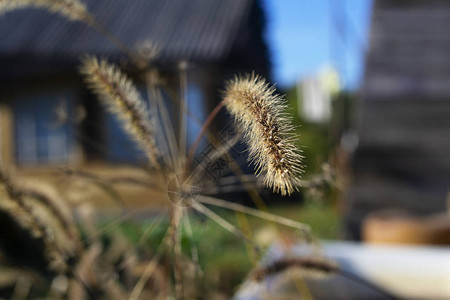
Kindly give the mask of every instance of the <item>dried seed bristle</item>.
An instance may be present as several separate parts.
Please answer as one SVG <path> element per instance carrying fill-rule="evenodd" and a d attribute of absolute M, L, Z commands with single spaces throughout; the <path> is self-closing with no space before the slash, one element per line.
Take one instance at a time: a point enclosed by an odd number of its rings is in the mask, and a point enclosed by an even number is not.
<path fill-rule="evenodd" d="M 300 187 L 300 176 L 303 171 L 302 166 L 302 156 L 299 149 L 295 145 L 294 128 L 291 124 L 291 118 L 284 112 L 286 108 L 285 101 L 283 97 L 275 93 L 275 88 L 258 75 L 254 74 L 236 78 L 227 83 L 225 95 L 225 104 L 228 110 L 242 128 L 245 134 L 245 138 L 249 147 L 249 157 L 256 165 L 256 174 L 264 176 L 264 184 L 282 195 L 290 194 Z"/>
<path fill-rule="evenodd" d="M 138 91 L 132 82 L 116 65 L 109 63 L 105 60 L 98 61 L 94 56 L 87 56 L 82 59 L 81 73 L 85 76 L 85 80 L 91 89 L 96 93 L 107 108 L 118 117 L 126 131 L 146 153 L 148 158 L 153 166 L 157 166 L 157 150 L 154 139 L 154 134 L 151 125 L 148 112 Z"/>
<path fill-rule="evenodd" d="M 77 0 L 0 0 L 0 16 L 7 12 L 15 10 L 29 7 L 33 7 L 46 9 L 53 13 L 57 13 L 71 20 L 85 21 L 89 23 L 93 20 L 92 16 L 89 13 L 85 4 Z"/>

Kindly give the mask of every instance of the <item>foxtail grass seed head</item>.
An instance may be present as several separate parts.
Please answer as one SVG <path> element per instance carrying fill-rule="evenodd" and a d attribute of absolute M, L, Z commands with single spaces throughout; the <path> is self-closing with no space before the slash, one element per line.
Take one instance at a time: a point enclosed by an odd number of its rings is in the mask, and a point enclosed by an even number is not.
<path fill-rule="evenodd" d="M 105 60 L 99 60 L 92 56 L 87 56 L 82 59 L 81 73 L 85 76 L 85 80 L 90 88 L 97 94 L 103 103 L 122 123 L 125 130 L 145 152 L 153 166 L 157 165 L 157 158 L 158 152 L 155 143 L 154 134 L 148 114 L 148 112 L 140 95 L 133 83 L 116 65 L 109 63 Z"/>
<path fill-rule="evenodd" d="M 36 239 L 42 241 L 45 247 L 44 253 L 50 269 L 59 272 L 64 272 L 67 267 L 67 257 L 71 256 L 70 240 L 65 240 L 64 246 L 70 246 L 64 249 L 59 244 L 59 240 L 56 234 L 57 228 L 53 227 L 49 215 L 44 216 L 42 209 L 38 209 L 34 202 L 24 196 L 24 192 L 15 186 L 10 178 L 0 167 L 0 200 L 0 214 L 5 214 L 10 216 L 21 229 L 18 231 L 14 229 L 12 235 L 13 236 L 22 230 L 29 232 L 30 244 Z"/>
<path fill-rule="evenodd" d="M 256 165 L 256 175 L 263 175 L 265 185 L 274 191 L 283 195 L 290 194 L 300 187 L 300 176 L 303 171 L 302 166 L 302 156 L 300 151 L 295 145 L 294 128 L 291 124 L 291 118 L 285 113 L 286 105 L 283 97 L 275 93 L 275 88 L 258 75 L 253 75 L 240 76 L 228 82 L 225 93 L 225 104 L 229 112 L 236 120 L 245 133 L 245 139 L 249 148 L 249 157 Z"/>
<path fill-rule="evenodd" d="M 0 16 L 7 12 L 19 9 L 30 7 L 42 8 L 54 13 L 57 13 L 71 20 L 91 22 L 93 19 L 89 13 L 85 4 L 77 0 L 0 0 Z"/>
<path fill-rule="evenodd" d="M 338 265 L 333 261 L 321 258 L 306 257 L 308 258 L 285 258 L 278 260 L 254 270 L 250 277 L 252 279 L 257 282 L 261 282 L 266 278 L 273 275 L 281 275 L 286 272 L 290 271 L 290 275 L 298 275 L 312 279 L 324 279 L 337 272 L 339 269 Z"/>

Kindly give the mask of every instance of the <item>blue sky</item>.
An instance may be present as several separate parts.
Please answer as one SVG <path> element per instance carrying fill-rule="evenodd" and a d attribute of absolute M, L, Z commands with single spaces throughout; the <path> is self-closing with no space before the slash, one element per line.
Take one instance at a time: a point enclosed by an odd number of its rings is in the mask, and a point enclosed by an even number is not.
<path fill-rule="evenodd" d="M 267 38 L 272 56 L 272 60 L 274 67 L 274 80 L 282 87 L 288 87 L 306 75 L 312 74 L 322 66 L 329 64 L 334 65 L 340 73 L 342 85 L 349 89 L 358 89 L 363 68 L 364 50 L 367 44 L 368 29 L 370 21 L 371 0 L 262 0 L 265 6 L 268 22 Z"/>

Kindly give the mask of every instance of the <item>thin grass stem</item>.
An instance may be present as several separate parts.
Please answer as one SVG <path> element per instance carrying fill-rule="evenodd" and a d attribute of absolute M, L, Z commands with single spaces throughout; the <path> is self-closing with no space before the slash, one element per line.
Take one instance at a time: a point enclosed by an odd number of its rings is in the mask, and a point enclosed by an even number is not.
<path fill-rule="evenodd" d="M 167 108 L 164 102 L 160 89 L 155 88 L 155 98 L 161 117 L 162 127 L 164 130 L 169 150 L 169 154 L 172 159 L 172 166 L 173 170 L 180 169 L 180 163 L 178 157 L 179 152 L 175 136 L 175 132 L 172 124 L 170 120 L 170 116 Z"/>
<path fill-rule="evenodd" d="M 202 127 L 189 150 L 188 155 L 187 162 L 187 166 L 189 166 L 201 141 L 202 138 L 210 125 L 216 116 L 218 114 L 225 104 L 225 100 L 222 100 L 213 110 L 208 116 L 204 123 L 203 123 Z"/>
<path fill-rule="evenodd" d="M 146 65 L 146 59 L 138 52 L 129 47 L 119 38 L 104 26 L 98 22 L 95 18 L 91 18 L 85 21 L 90 26 L 101 35 L 102 35 L 113 45 L 126 55 L 131 58 L 135 65 L 138 66 Z"/>
<path fill-rule="evenodd" d="M 136 214 L 145 212 L 146 210 L 150 212 L 151 208 L 148 209 L 141 209 L 138 211 L 130 211 L 123 213 L 119 216 L 115 217 L 114 221 L 113 221 L 97 230 L 94 236 L 93 237 L 94 239 L 98 238 L 103 234 L 105 234 L 112 231 L 117 228 L 131 217 Z"/>
<path fill-rule="evenodd" d="M 186 215 L 186 217 L 182 219 L 183 223 L 187 236 L 190 241 L 191 259 L 194 264 L 196 267 L 196 276 L 195 276 L 197 279 L 198 275 L 197 269 L 199 266 L 199 259 L 198 250 L 195 244 L 193 231 L 189 217 L 189 215 Z"/>
<path fill-rule="evenodd" d="M 152 231 L 162 220 L 163 213 L 161 211 L 147 227 L 144 232 L 143 232 L 136 245 L 137 247 L 141 247 L 148 239 L 152 232 Z"/>
<path fill-rule="evenodd" d="M 180 151 L 179 153 L 181 157 L 185 158 L 187 146 L 187 134 L 188 130 L 187 117 L 188 98 L 187 96 L 188 90 L 187 67 L 187 62 L 182 61 L 179 65 L 179 82 L 180 92 L 179 106 L 180 110 L 179 111 L 180 115 L 179 132 L 178 137 L 179 135 L 179 147 Z"/>
<path fill-rule="evenodd" d="M 157 95 L 155 79 L 155 75 L 151 71 L 146 72 L 145 77 L 147 96 L 147 100 L 149 108 L 150 113 L 152 118 L 151 118 L 153 125 L 158 132 L 165 133 L 161 127 L 162 121 L 158 112 L 158 104 L 150 100 L 154 98 L 156 102 Z M 166 167 L 167 166 L 174 165 L 174 161 L 170 161 L 174 157 L 171 153 L 166 139 L 164 136 L 161 140 L 160 148 L 166 153 L 169 153 L 169 156 L 165 155 L 161 155 Z"/>
<path fill-rule="evenodd" d="M 181 244 L 181 238 L 182 232 L 179 228 L 180 222 L 183 218 L 183 209 L 180 207 L 177 208 L 180 210 L 180 215 L 179 220 L 177 220 L 176 230 L 173 237 L 174 239 L 173 243 L 174 245 L 174 266 L 175 288 L 177 299 L 184 300 L 184 281 L 181 260 L 182 253 Z"/>
<path fill-rule="evenodd" d="M 256 251 L 259 251 L 259 248 L 253 240 L 245 235 L 243 232 L 233 225 L 209 209 L 205 206 L 197 202 L 198 203 L 194 203 L 192 207 L 201 213 L 208 217 L 213 221 L 228 231 L 236 236 L 245 240 L 251 244 L 255 247 Z"/>
<path fill-rule="evenodd" d="M 223 156 L 237 143 L 238 143 L 242 136 L 242 134 L 238 134 L 235 136 L 230 140 L 224 143 L 218 148 L 213 151 L 212 154 L 205 159 L 201 161 L 199 165 L 197 165 L 191 173 L 189 177 L 184 181 L 187 182 L 192 179 L 194 181 L 198 179 L 197 177 L 200 175 L 200 171 L 205 168 L 211 163 L 215 161 Z"/>
<path fill-rule="evenodd" d="M 300 230 L 306 234 L 311 235 L 311 228 L 307 225 L 284 217 L 275 215 L 271 213 L 248 207 L 240 204 L 202 195 L 198 195 L 198 200 L 202 203 L 224 208 L 254 216 L 260 218 L 283 225 L 296 229 Z"/>
<path fill-rule="evenodd" d="M 162 256 L 165 245 L 162 241 L 160 245 L 159 245 L 155 254 L 145 268 L 138 281 L 131 292 L 129 298 L 127 299 L 132 300 L 138 300 L 139 296 L 142 292 L 146 284 L 152 275 L 156 268 L 158 263 Z"/>

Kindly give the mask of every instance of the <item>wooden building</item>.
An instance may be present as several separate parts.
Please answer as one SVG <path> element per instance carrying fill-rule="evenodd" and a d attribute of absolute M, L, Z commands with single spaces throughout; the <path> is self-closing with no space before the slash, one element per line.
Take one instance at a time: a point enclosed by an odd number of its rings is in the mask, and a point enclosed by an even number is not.
<path fill-rule="evenodd" d="M 408 209 L 421 215 L 444 210 L 450 187 L 450 2 L 444 0 L 410 1 L 374 0 L 372 23 L 370 33 L 370 43 L 366 59 L 365 75 L 358 117 L 359 133 L 359 145 L 355 154 L 353 163 L 354 173 L 354 183 L 349 198 L 350 208 L 347 216 L 348 226 L 353 237 L 359 238 L 358 228 L 366 214 L 380 208 L 393 208 Z"/>
<path fill-rule="evenodd" d="M 129 66 L 117 47 L 85 23 L 70 21 L 41 9 L 28 8 L 9 12 L 0 17 L 0 134 L 0 155 L 2 163 L 11 163 L 22 167 L 67 164 L 80 164 L 98 159 L 114 162 L 132 162 L 138 160 L 139 154 L 113 118 L 101 108 L 95 98 L 85 87 L 77 70 L 80 56 L 86 53 L 98 55 L 125 66 Z M 196 98 L 197 107 L 214 105 L 225 80 L 238 73 L 255 71 L 267 77 L 271 74 L 267 46 L 264 39 L 265 17 L 260 0 L 113 0 L 103 1 L 85 0 L 89 11 L 96 16 L 99 23 L 130 47 L 138 47 L 142 42 L 149 41 L 158 46 L 160 53 L 156 62 L 162 72 L 172 79 L 177 77 L 176 65 L 181 61 L 188 61 L 192 67 L 188 70 L 189 97 Z M 72 121 L 60 123 L 58 112 Z M 81 110 L 86 115 L 81 122 L 76 122 Z"/>

